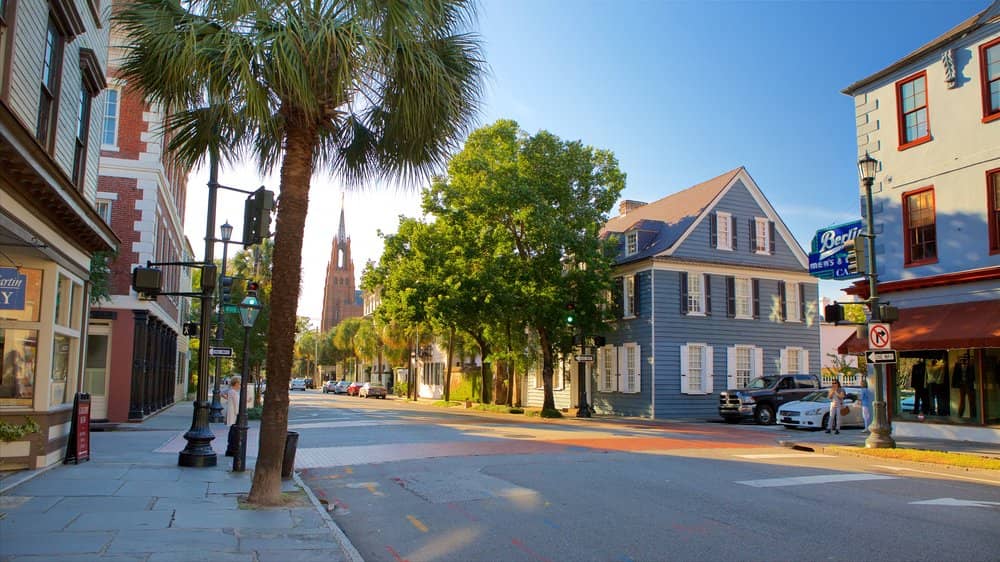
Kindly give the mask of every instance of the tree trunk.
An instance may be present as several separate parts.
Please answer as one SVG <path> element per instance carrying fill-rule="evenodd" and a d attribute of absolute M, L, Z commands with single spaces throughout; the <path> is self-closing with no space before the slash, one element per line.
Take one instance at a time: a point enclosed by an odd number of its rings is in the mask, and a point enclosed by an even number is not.
<path fill-rule="evenodd" d="M 510 320 L 508 319 L 506 327 L 507 345 L 507 362 L 506 366 L 507 370 L 507 399 L 506 403 L 508 407 L 513 407 L 514 383 L 514 379 L 513 358 L 511 352 L 511 329 Z"/>
<path fill-rule="evenodd" d="M 449 335 L 447 357 L 447 364 L 445 374 L 444 401 L 449 402 L 450 400 L 451 370 L 452 369 L 453 355 L 454 342 L 455 326 L 450 327 Z"/>
<path fill-rule="evenodd" d="M 489 354 L 489 348 L 488 344 L 480 334 L 475 337 L 479 349 L 481 361 L 481 391 L 480 404 L 489 404 L 489 389 L 490 383 L 489 379 L 490 369 L 490 364 L 486 358 Z"/>
<path fill-rule="evenodd" d="M 542 352 L 543 361 L 542 368 L 542 374 L 544 391 L 543 410 L 555 410 L 553 388 L 553 351 L 548 331 L 544 329 L 538 329 L 539 341 Z"/>
<path fill-rule="evenodd" d="M 301 275 L 301 260 L 305 220 L 308 210 L 308 191 L 313 170 L 312 155 L 317 140 L 313 128 L 289 126 L 285 141 L 285 151 L 280 174 L 280 203 L 277 212 L 272 270 L 272 278 L 279 283 L 272 292 L 267 357 L 268 387 L 265 396 L 260 428 L 259 451 L 248 502 L 258 505 L 280 505 L 282 501 L 280 475 L 287 432 L 289 400 L 289 386 L 293 356 L 297 308 Z"/>

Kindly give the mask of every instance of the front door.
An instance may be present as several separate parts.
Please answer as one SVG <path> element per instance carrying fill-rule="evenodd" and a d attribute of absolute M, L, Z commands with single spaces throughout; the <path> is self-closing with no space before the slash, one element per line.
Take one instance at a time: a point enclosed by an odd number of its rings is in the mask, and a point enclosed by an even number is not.
<path fill-rule="evenodd" d="M 107 397 L 108 392 L 110 345 L 110 334 L 108 326 L 92 325 L 87 340 L 87 352 L 85 368 L 84 391 L 91 395 L 91 418 L 95 420 L 106 420 L 108 416 Z"/>

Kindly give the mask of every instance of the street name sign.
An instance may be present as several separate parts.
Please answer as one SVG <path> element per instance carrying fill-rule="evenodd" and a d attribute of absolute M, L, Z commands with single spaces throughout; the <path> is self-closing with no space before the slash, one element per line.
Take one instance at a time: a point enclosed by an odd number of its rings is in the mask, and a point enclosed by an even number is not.
<path fill-rule="evenodd" d="M 575 356 L 575 361 L 578 362 L 593 362 L 594 358 L 594 356 L 590 354 L 580 354 Z"/>
<path fill-rule="evenodd" d="M 224 304 L 223 307 L 223 313 L 228 314 L 239 314 L 239 305 L 235 304 Z"/>
<path fill-rule="evenodd" d="M 234 353 L 232 348 L 228 347 L 209 347 L 209 357 L 233 357 Z"/>
<path fill-rule="evenodd" d="M 868 350 L 865 355 L 866 361 L 867 363 L 878 364 L 892 364 L 897 362 L 897 352 L 894 350 Z"/>

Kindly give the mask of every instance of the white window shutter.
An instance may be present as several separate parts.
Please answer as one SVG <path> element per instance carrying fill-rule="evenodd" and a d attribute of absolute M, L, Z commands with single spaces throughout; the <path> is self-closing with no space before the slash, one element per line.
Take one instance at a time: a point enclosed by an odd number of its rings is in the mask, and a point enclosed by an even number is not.
<path fill-rule="evenodd" d="M 613 391 L 625 392 L 626 364 L 626 356 L 627 352 L 625 346 L 620 346 L 616 348 L 617 360 L 617 368 L 616 375 L 613 380 Z"/>
<path fill-rule="evenodd" d="M 779 374 L 784 374 L 788 373 L 787 356 L 786 349 L 788 348 L 784 348 L 780 350 L 779 362 L 780 360 Z"/>
<path fill-rule="evenodd" d="M 597 370 L 597 390 L 601 392 L 605 391 L 604 386 L 605 348 L 598 348 L 596 362 Z"/>
<path fill-rule="evenodd" d="M 631 383 L 631 393 L 639 393 L 641 389 L 641 358 L 642 358 L 640 346 L 636 345 L 633 352 L 635 355 L 635 371 Z"/>
<path fill-rule="evenodd" d="M 809 350 L 802 349 L 800 357 L 801 357 L 800 361 L 803 363 L 800 366 L 800 371 L 798 372 L 805 373 L 810 373 L 809 354 Z"/>
<path fill-rule="evenodd" d="M 706 394 L 711 394 L 714 390 L 714 354 L 712 346 L 704 346 L 704 354 L 702 384 L 702 391 Z"/>
<path fill-rule="evenodd" d="M 751 378 L 755 377 L 759 377 L 764 375 L 763 364 L 763 349 L 756 347 L 753 350 L 753 372 Z"/>
<path fill-rule="evenodd" d="M 733 345 L 727 348 L 727 388 L 732 389 L 737 388 L 736 375 L 736 349 Z"/>
<path fill-rule="evenodd" d="M 688 383 L 688 347 L 686 344 L 680 346 L 680 377 L 681 393 L 686 394 L 690 394 L 690 391 Z"/>

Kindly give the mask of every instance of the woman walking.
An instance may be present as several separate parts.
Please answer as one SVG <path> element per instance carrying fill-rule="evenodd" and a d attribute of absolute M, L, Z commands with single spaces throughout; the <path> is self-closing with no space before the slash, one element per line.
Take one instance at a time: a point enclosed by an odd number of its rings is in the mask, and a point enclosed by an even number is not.
<path fill-rule="evenodd" d="M 832 428 L 836 434 L 840 434 L 841 417 L 840 412 L 845 397 L 845 393 L 841 387 L 839 381 L 834 380 L 828 394 L 830 401 L 829 421 L 825 432 L 829 434 Z"/>

